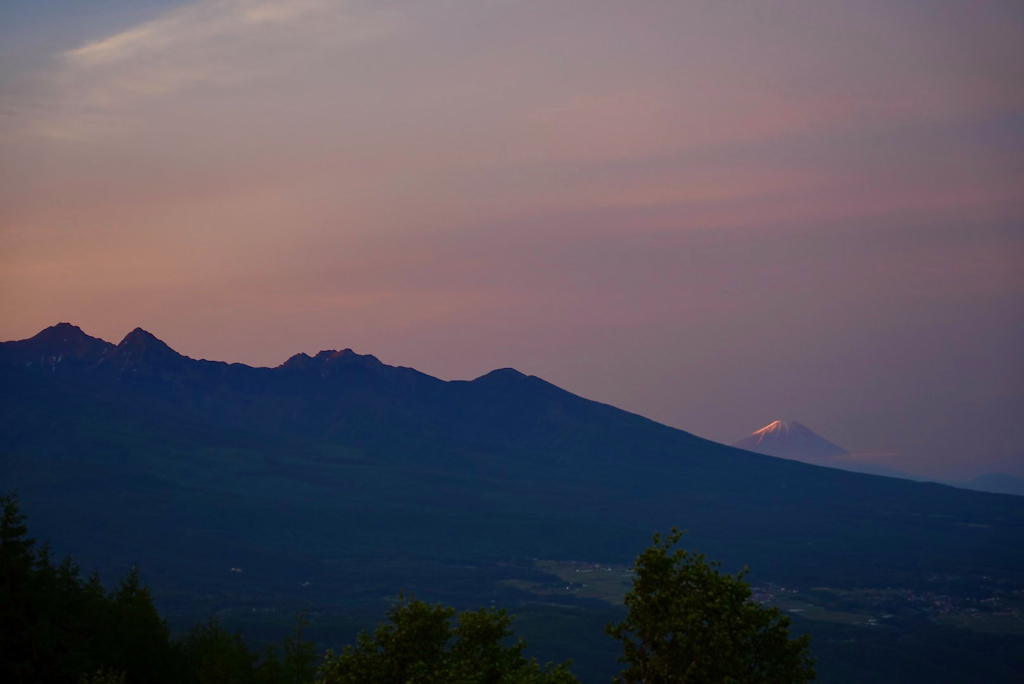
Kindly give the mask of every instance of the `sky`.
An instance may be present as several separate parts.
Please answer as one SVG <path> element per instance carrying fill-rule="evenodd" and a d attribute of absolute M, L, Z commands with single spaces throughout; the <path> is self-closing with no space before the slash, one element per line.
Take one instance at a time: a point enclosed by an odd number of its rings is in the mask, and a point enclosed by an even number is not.
<path fill-rule="evenodd" d="M 191 357 L 276 366 L 294 353 L 347 348 L 447 379 L 470 379 L 498 367 L 516 367 L 571 391 L 728 444 L 776 419 L 798 420 L 841 446 L 908 472 L 955 479 L 998 470 L 1024 476 L 1024 40 L 1024 6 L 1018 1 L 776 0 L 594 2 L 505 0 L 92 0 L 6 0 L 0 6 L 0 339 L 22 339 L 63 320 L 114 343 L 139 325 Z"/>

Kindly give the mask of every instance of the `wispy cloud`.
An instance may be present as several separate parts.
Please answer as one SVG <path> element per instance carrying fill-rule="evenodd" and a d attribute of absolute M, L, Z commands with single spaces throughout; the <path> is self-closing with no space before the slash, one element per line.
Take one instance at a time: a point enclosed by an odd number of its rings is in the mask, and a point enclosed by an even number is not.
<path fill-rule="evenodd" d="M 69 63 L 80 70 L 107 65 L 119 70 L 114 77 L 115 87 L 123 87 L 130 92 L 148 90 L 146 83 L 157 82 L 160 93 L 198 83 L 213 81 L 222 83 L 241 82 L 296 66 L 301 57 L 319 50 L 338 50 L 352 43 L 381 37 L 394 29 L 394 16 L 376 11 L 358 13 L 350 10 L 351 3 L 328 0 L 208 0 L 184 8 L 143 26 L 67 53 Z"/>
<path fill-rule="evenodd" d="M 7 132 L 55 138 L 81 138 L 123 120 L 125 115 L 155 98 L 165 98 L 204 87 L 224 88 L 235 87 L 303 69 L 304 60 L 390 35 L 398 25 L 396 14 L 364 4 L 329 0 L 193 0 L 148 22 L 90 42 L 60 54 L 54 69 L 40 74 L 32 92 L 6 98 Z"/>
<path fill-rule="evenodd" d="M 355 40 L 378 36 L 392 27 L 388 19 L 379 12 L 358 14 L 349 10 L 353 3 L 327 0 L 197 0 L 141 25 L 68 51 L 63 55 L 69 67 L 75 69 L 100 68 L 131 64 L 139 76 L 146 76 L 144 69 L 202 62 L 203 66 L 214 71 L 240 67 L 261 51 L 300 35 L 304 38 L 317 40 L 327 38 L 336 46 Z"/>

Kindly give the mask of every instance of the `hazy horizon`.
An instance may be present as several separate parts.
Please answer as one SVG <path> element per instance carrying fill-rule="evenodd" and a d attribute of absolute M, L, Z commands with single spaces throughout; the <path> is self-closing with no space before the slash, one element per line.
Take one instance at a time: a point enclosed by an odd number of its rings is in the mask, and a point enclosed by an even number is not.
<path fill-rule="evenodd" d="M 775 419 L 795 419 L 852 452 L 892 454 L 884 462 L 910 472 L 955 479 L 998 470 L 1024 476 L 1024 447 L 1017 435 L 1024 401 L 1024 9 L 1008 0 L 941 6 L 927 2 L 587 3 L 213 0 L 79 3 L 13 0 L 0 10 L 0 340 L 22 339 L 62 320 L 114 343 L 139 325 L 190 357 L 273 366 L 295 353 L 347 348 L 447 379 L 471 379 L 497 367 L 513 367 L 580 394 L 723 443 L 733 443 Z"/>

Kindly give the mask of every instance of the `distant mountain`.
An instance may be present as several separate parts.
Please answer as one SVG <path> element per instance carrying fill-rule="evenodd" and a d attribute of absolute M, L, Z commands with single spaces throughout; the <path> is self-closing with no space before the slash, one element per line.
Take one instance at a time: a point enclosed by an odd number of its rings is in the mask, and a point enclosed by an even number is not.
<path fill-rule="evenodd" d="M 445 381 L 350 350 L 295 355 L 274 369 L 190 359 L 141 329 L 115 345 L 89 336 L 73 325 L 59 324 L 27 340 L 0 343 L 0 490 L 18 489 L 35 535 L 49 539 L 56 553 L 73 552 L 85 568 L 113 577 L 137 563 L 171 617 L 285 615 L 303 606 L 337 606 L 378 616 L 399 590 L 469 608 L 486 604 L 568 606 L 555 620 L 536 620 L 537 630 L 560 624 L 576 641 L 575 617 L 607 603 L 544 592 L 567 584 L 535 566 L 533 559 L 627 565 L 649 542 L 651 532 L 675 526 L 689 530 L 685 543 L 736 570 L 748 564 L 755 582 L 842 590 L 875 587 L 979 595 L 1024 587 L 1024 503 L 1022 499 L 825 468 L 725 446 L 568 392 L 537 377 L 502 368 L 470 381 Z M 760 449 L 791 443 L 818 460 L 839 459 L 845 451 L 792 422 L 760 433 Z M 615 617 L 589 612 L 599 626 Z M 855 643 L 841 634 L 828 644 Z"/>
<path fill-rule="evenodd" d="M 1024 497 L 1024 479 L 1012 475 L 1001 473 L 990 473 L 981 475 L 969 481 L 956 484 L 955 486 L 986 492 L 1018 495 Z"/>
<path fill-rule="evenodd" d="M 926 478 L 915 476 L 874 461 L 878 455 L 852 453 L 822 437 L 799 422 L 776 420 L 733 445 L 734 447 L 762 454 L 858 473 L 926 482 Z"/>
<path fill-rule="evenodd" d="M 836 445 L 817 434 L 799 422 L 777 420 L 754 432 L 748 437 L 734 444 L 734 447 L 767 455 L 815 463 L 821 463 L 847 455 L 848 451 Z"/>
<path fill-rule="evenodd" d="M 1024 495 L 1024 480 L 1011 475 L 999 473 L 981 475 L 968 482 L 934 479 L 908 473 L 877 462 L 877 458 L 884 455 L 851 453 L 829 441 L 798 422 L 776 420 L 736 443 L 734 447 L 754 452 L 852 472 L 904 479 L 920 482 L 935 482 L 961 488 L 993 493 Z"/>

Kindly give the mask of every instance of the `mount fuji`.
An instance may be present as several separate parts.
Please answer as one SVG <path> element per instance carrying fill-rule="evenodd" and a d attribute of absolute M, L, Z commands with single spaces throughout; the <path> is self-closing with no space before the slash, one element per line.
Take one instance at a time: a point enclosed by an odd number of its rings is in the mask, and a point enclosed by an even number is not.
<path fill-rule="evenodd" d="M 739 442 L 733 443 L 733 447 L 761 454 L 854 472 L 920 481 L 928 479 L 898 470 L 876 462 L 877 454 L 861 454 L 853 453 L 831 442 L 797 421 L 775 420 Z"/>
<path fill-rule="evenodd" d="M 819 464 L 850 454 L 847 450 L 827 440 L 797 421 L 776 420 L 733 445 L 735 447 L 767 455 Z"/>

